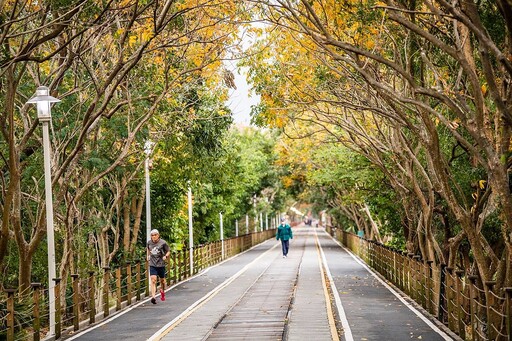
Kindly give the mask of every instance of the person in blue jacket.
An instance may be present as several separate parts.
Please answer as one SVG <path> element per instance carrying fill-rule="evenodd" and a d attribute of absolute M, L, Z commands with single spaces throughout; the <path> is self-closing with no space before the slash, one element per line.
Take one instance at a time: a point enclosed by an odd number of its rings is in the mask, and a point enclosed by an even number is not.
<path fill-rule="evenodd" d="M 281 223 L 278 227 L 276 237 L 277 240 L 281 240 L 283 258 L 286 258 L 289 250 L 289 239 L 293 239 L 293 235 L 292 230 L 289 224 L 286 223 L 286 219 L 285 218 L 281 218 Z"/>

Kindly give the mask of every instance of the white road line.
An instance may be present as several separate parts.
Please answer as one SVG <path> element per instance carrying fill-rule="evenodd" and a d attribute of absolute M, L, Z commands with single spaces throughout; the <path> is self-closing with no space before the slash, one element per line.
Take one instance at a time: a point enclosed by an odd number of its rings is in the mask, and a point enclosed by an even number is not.
<path fill-rule="evenodd" d="M 315 229 L 315 236 L 317 239 L 320 252 L 323 262 L 325 266 L 326 273 L 330 283 L 331 288 L 336 304 L 338 312 L 342 325 L 344 333 L 344 337 L 346 341 L 354 341 L 353 337 L 347 317 L 341 302 L 340 296 L 335 284 L 332 276 L 324 253 L 321 244 L 318 240 L 317 232 Z"/>
<path fill-rule="evenodd" d="M 367 270 L 373 276 L 385 287 L 394 295 L 407 307 L 424 322 L 433 330 L 441 336 L 445 340 L 454 340 L 452 338 L 436 326 L 412 305 L 408 302 L 397 292 L 377 275 L 377 274 L 362 261 L 357 257 L 348 249 L 344 246 L 338 241 L 326 232 L 325 233 L 331 238 L 342 248 L 357 262 Z"/>
<path fill-rule="evenodd" d="M 250 266 L 268 253 L 274 250 L 279 244 L 276 244 L 272 247 L 266 251 L 251 262 L 246 265 L 234 275 L 226 280 L 208 293 L 204 296 L 195 302 L 179 315 L 160 329 L 157 332 L 147 339 L 149 341 L 155 341 L 159 340 L 167 334 L 166 331 L 170 328 L 176 323 L 186 317 L 190 314 L 197 308 L 214 296 L 224 288 L 231 283 L 241 275 L 248 270 Z"/>
<path fill-rule="evenodd" d="M 66 339 L 66 341 L 70 341 L 75 339 L 100 327 L 118 318 L 149 301 L 151 297 L 149 297 L 136 304 L 132 305 L 111 317 L 108 317 L 107 319 L 100 323 L 84 330 Z M 206 274 L 211 269 L 221 265 L 229 260 L 231 260 L 241 255 L 262 244 L 268 242 L 265 241 L 252 247 L 225 260 L 207 268 L 203 271 L 200 272 L 195 275 L 177 283 L 165 290 L 167 292 L 171 290 L 177 286 L 187 282 L 199 276 Z"/>

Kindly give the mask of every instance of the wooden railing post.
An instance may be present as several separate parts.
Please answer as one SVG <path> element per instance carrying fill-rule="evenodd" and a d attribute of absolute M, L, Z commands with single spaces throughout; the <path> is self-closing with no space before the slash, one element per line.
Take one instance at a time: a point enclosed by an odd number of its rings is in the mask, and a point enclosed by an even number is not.
<path fill-rule="evenodd" d="M 474 275 L 467 276 L 470 281 L 470 310 L 471 314 L 470 318 L 471 328 L 471 339 L 472 341 L 476 341 L 478 336 L 476 329 L 477 328 L 476 321 L 477 308 L 476 299 L 477 292 L 476 287 L 476 281 L 478 277 Z"/>
<path fill-rule="evenodd" d="M 95 272 L 93 271 L 89 271 L 88 289 L 89 291 L 89 323 L 91 324 L 95 323 L 96 310 L 95 293 Z"/>
<path fill-rule="evenodd" d="M 214 256 L 213 249 L 213 242 L 210 242 L 206 245 L 208 245 L 208 266 L 209 266 L 213 265 L 214 261 L 213 263 Z M 252 242 L 252 232 L 250 235 L 250 241 L 247 242 L 253 243 Z"/>
<path fill-rule="evenodd" d="M 392 274 L 392 282 L 396 285 L 398 286 L 398 279 L 397 272 L 398 274 L 397 258 L 398 254 L 397 254 L 396 250 L 392 249 L 391 253 L 392 257 L 392 268 L 391 266 Z"/>
<path fill-rule="evenodd" d="M 126 262 L 126 268 L 127 288 L 127 304 L 128 306 L 131 305 L 132 301 L 132 273 L 131 262 L 127 261 L 129 262 Z"/>
<path fill-rule="evenodd" d="M 73 294 L 72 292 L 73 309 L 72 307 L 73 315 L 73 321 L 74 331 L 77 331 L 79 328 L 79 284 L 78 280 L 79 276 L 78 274 L 71 274 L 72 282 L 72 286 Z"/>
<path fill-rule="evenodd" d="M 16 289 L 6 289 L 5 291 L 7 294 L 7 341 L 13 341 L 14 339 L 14 327 L 15 327 L 14 323 L 15 319 L 14 318 L 15 314 L 14 305 L 14 295 L 16 291 Z"/>
<path fill-rule="evenodd" d="M 402 291 L 406 291 L 404 289 L 404 276 L 403 272 L 404 264 L 404 259 L 403 252 L 398 252 L 397 263 L 398 270 L 397 273 L 397 285 Z"/>
<path fill-rule="evenodd" d="M 429 268 L 426 260 L 424 260 L 420 262 L 420 266 L 421 272 L 420 272 L 422 291 L 423 294 L 422 299 L 422 304 L 425 309 L 428 310 L 427 306 L 428 296 L 429 294 L 427 280 L 428 282 Z"/>
<path fill-rule="evenodd" d="M 177 271 L 178 273 L 177 280 L 178 278 L 177 282 L 179 282 L 183 279 L 182 275 L 183 261 L 183 250 L 180 250 L 177 255 L 178 260 L 178 264 Z"/>
<path fill-rule="evenodd" d="M 104 317 L 108 317 L 109 315 L 109 297 L 110 267 L 103 267 L 104 272 L 103 279 L 104 282 L 103 287 L 103 313 Z"/>
<path fill-rule="evenodd" d="M 176 251 L 173 251 L 173 282 L 176 283 L 178 282 L 178 266 L 177 259 L 178 261 L 177 253 Z"/>
<path fill-rule="evenodd" d="M 150 281 L 149 263 L 146 257 L 145 262 L 145 274 L 146 272 L 145 281 L 145 297 L 149 297 L 150 289 L 150 285 L 151 279 Z"/>
<path fill-rule="evenodd" d="M 57 278 L 53 279 L 55 283 L 54 291 L 55 303 L 55 336 L 58 340 L 61 336 L 62 324 L 62 320 L 61 295 L 61 280 L 60 278 Z"/>
<path fill-rule="evenodd" d="M 174 266 L 173 261 L 171 256 L 169 256 L 166 260 L 165 262 L 166 272 L 167 283 L 170 285 L 172 282 L 173 276 L 172 271 L 173 273 L 173 268 Z"/>
<path fill-rule="evenodd" d="M 506 324 L 506 328 L 508 336 L 508 341 L 512 340 L 512 287 L 506 287 L 505 289 L 504 287 L 505 293 L 505 302 Z"/>
<path fill-rule="evenodd" d="M 31 283 L 31 285 L 33 292 L 33 301 L 34 305 L 33 312 L 33 316 L 34 320 L 33 325 L 33 340 L 35 341 L 39 341 L 40 339 L 40 290 L 41 284 L 39 283 Z"/>
<path fill-rule="evenodd" d="M 200 251 L 197 246 L 193 248 L 194 260 L 193 259 L 194 270 L 194 274 L 196 274 L 198 273 L 200 269 L 199 268 L 199 251 Z"/>
<path fill-rule="evenodd" d="M 184 248 L 182 248 L 180 257 L 181 259 L 180 281 L 182 281 L 187 278 L 187 269 L 188 265 L 187 262 L 187 258 L 188 250 Z"/>
<path fill-rule="evenodd" d="M 414 255 L 413 258 L 413 272 L 414 276 L 413 285 L 415 293 L 415 297 L 414 297 L 416 302 L 421 305 L 422 296 L 421 291 L 421 286 L 420 265 L 420 258 L 422 258 L 418 255 Z"/>
<path fill-rule="evenodd" d="M 184 257 L 185 261 L 184 268 L 185 266 L 184 276 L 185 274 L 184 278 L 186 278 L 190 277 L 191 273 L 190 260 L 190 248 L 186 248 L 185 250 Z"/>
<path fill-rule="evenodd" d="M 175 282 L 177 283 L 181 281 L 181 268 L 182 264 L 181 257 L 182 259 L 182 254 L 181 250 L 178 250 L 176 253 L 176 264 L 175 268 L 176 274 L 176 280 Z"/>
<path fill-rule="evenodd" d="M 122 293 L 121 288 L 121 268 L 119 267 L 115 269 L 116 283 L 116 311 L 119 311 L 121 308 Z"/>
<path fill-rule="evenodd" d="M 413 297 L 412 286 L 412 257 L 415 255 L 412 253 L 407 253 L 406 264 L 406 269 L 405 267 L 406 275 L 405 277 L 406 281 L 405 285 L 406 291 L 406 293 L 411 297 Z"/>
<path fill-rule="evenodd" d="M 427 260 L 426 263 L 427 263 L 426 270 L 426 291 L 427 289 L 426 299 L 427 303 L 426 304 L 426 309 L 432 314 L 434 314 L 435 309 L 434 308 L 432 290 L 433 292 L 433 286 L 432 273 L 433 275 L 432 267 L 433 261 L 431 260 Z"/>
<path fill-rule="evenodd" d="M 136 262 L 136 300 L 139 301 L 140 301 L 141 297 L 141 290 L 140 292 L 141 286 L 141 273 L 140 275 L 141 267 L 141 263 L 139 259 L 137 259 Z"/>
<path fill-rule="evenodd" d="M 201 268 L 204 269 L 208 267 L 208 245 L 207 243 L 201 245 Z M 245 241 L 245 236 L 244 239 Z"/>
<path fill-rule="evenodd" d="M 446 303 L 447 319 L 448 327 L 450 330 L 454 330 L 453 307 L 454 306 L 453 301 L 453 281 L 454 269 L 450 267 L 446 267 L 446 280 L 445 293 Z M 445 321 L 440 321 L 443 322 Z"/>
<path fill-rule="evenodd" d="M 455 271 L 456 277 L 455 276 L 456 304 L 455 306 L 457 310 L 458 329 L 458 333 L 461 338 L 465 340 L 465 328 L 463 318 L 463 303 L 464 305 L 462 291 L 463 286 L 462 285 L 462 277 L 465 271 L 461 270 Z"/>
<path fill-rule="evenodd" d="M 495 302 L 495 301 L 493 293 L 493 288 L 496 283 L 496 281 L 485 281 L 484 284 L 486 287 L 486 300 L 487 322 L 487 329 L 488 339 L 491 340 L 495 340 L 495 331 L 493 327 L 495 320 L 492 307 L 493 309 Z M 499 325 L 498 328 L 499 330 Z"/>
<path fill-rule="evenodd" d="M 446 298 L 446 264 L 441 264 L 440 269 L 440 291 L 439 295 L 438 312 L 438 319 L 439 321 L 444 322 L 444 309 L 443 307 L 445 306 L 444 302 L 445 302 L 444 298 Z"/>

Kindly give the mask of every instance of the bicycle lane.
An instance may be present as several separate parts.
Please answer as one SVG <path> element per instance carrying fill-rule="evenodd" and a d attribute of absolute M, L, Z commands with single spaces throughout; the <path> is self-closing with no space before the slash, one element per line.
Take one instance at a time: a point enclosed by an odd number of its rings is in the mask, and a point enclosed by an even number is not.
<path fill-rule="evenodd" d="M 318 237 L 337 291 L 354 340 L 391 340 L 395 341 L 416 340 L 425 340 L 430 341 L 458 339 L 454 334 L 439 327 L 427 317 L 421 314 L 402 294 L 395 291 L 368 268 L 365 264 L 358 260 L 343 248 L 329 235 L 323 230 L 318 230 Z"/>

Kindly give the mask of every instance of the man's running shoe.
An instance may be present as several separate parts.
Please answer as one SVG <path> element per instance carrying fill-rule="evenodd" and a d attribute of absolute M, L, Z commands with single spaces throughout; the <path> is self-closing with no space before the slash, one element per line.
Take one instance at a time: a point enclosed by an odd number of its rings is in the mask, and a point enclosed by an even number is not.
<path fill-rule="evenodd" d="M 164 290 L 160 290 L 161 297 L 161 301 L 165 301 L 165 294 Z"/>

